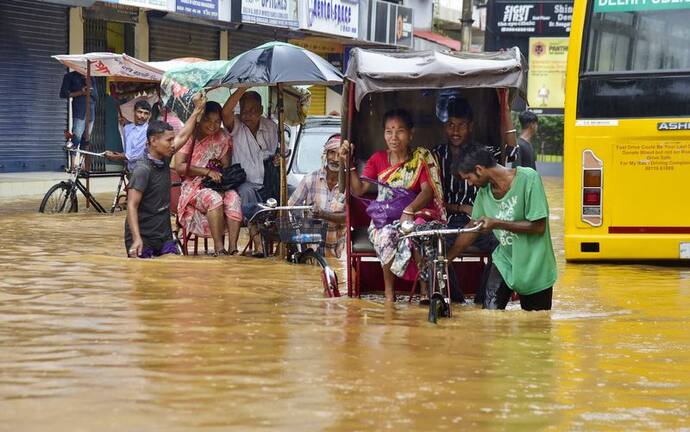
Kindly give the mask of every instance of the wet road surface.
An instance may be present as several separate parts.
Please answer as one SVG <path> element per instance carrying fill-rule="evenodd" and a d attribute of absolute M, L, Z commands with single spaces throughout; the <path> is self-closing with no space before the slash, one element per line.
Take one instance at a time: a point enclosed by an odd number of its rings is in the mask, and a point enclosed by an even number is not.
<path fill-rule="evenodd" d="M 551 222 L 560 276 L 554 291 L 554 311 L 525 313 L 516 305 L 503 312 L 481 311 L 470 305 L 455 309 L 455 317 L 436 326 L 426 323 L 426 309 L 400 302 L 390 309 L 379 300 L 323 299 L 318 268 L 247 258 L 176 257 L 146 261 L 126 260 L 122 241 L 123 213 L 108 216 L 86 213 L 58 216 L 36 214 L 37 200 L 28 199 L 2 203 L 0 216 L 0 430 L 103 431 L 145 431 L 296 430 L 302 431 L 399 430 L 689 430 L 690 418 L 690 268 L 637 265 L 565 264 L 563 259 L 561 179 L 545 179 L 552 210 Z"/>

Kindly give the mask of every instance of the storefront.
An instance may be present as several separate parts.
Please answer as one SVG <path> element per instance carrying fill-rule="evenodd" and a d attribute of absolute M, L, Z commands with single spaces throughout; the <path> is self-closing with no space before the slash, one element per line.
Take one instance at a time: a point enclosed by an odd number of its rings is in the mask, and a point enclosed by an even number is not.
<path fill-rule="evenodd" d="M 302 39 L 292 39 L 288 41 L 295 45 L 300 46 L 313 52 L 324 58 L 340 70 L 342 70 L 343 62 L 344 46 L 340 43 L 331 39 L 313 36 Z M 307 115 L 324 115 L 334 111 L 340 111 L 340 94 L 324 86 L 311 86 L 309 89 L 312 95 L 310 108 Z"/>
<path fill-rule="evenodd" d="M 563 104 L 565 88 L 565 65 L 567 57 L 568 39 L 572 17 L 573 5 L 572 1 L 532 1 L 498 0 L 489 4 L 487 15 L 487 30 L 485 42 L 487 51 L 493 51 L 518 46 L 529 63 L 528 80 L 528 102 L 534 112 L 546 114 L 563 114 Z M 525 106 L 522 102 L 512 106 L 517 110 L 522 110 Z"/>
<path fill-rule="evenodd" d="M 298 45 L 317 53 L 339 69 L 344 71 L 346 47 L 351 43 L 356 45 L 360 34 L 360 9 L 358 1 L 348 0 L 335 0 L 331 1 L 317 0 L 298 0 L 298 18 L 300 30 L 308 35 L 302 39 L 290 39 L 291 43 Z M 341 89 L 329 88 L 322 86 L 313 86 L 309 89 L 312 94 L 312 100 L 309 112 L 310 115 L 326 115 L 334 111 L 339 112 L 341 108 Z"/>
<path fill-rule="evenodd" d="M 139 22 L 139 15 L 138 8 L 132 6 L 118 5 L 110 3 L 95 3 L 89 7 L 80 9 L 83 23 L 83 52 L 107 52 L 124 53 L 134 56 L 135 27 Z M 97 90 L 98 95 L 95 106 L 94 126 L 90 133 L 91 150 L 98 152 L 107 150 L 120 151 L 122 147 L 119 129 L 118 116 L 116 104 L 109 95 L 109 81 L 105 78 L 92 78 L 93 85 Z M 96 172 L 113 171 L 121 171 L 121 165 L 117 163 L 110 163 L 102 158 L 94 158 L 91 162 L 91 170 Z"/>
<path fill-rule="evenodd" d="M 255 47 L 271 41 L 286 41 L 290 30 L 298 28 L 297 15 L 297 5 L 296 0 L 269 1 L 261 0 L 233 0 L 232 6 L 233 14 L 233 20 L 241 23 L 236 29 L 230 32 L 229 41 L 230 58 L 240 54 Z"/>
<path fill-rule="evenodd" d="M 0 172 L 44 171 L 61 169 L 65 159 L 62 147 L 64 140 L 63 132 L 67 127 L 68 105 L 58 97 L 65 69 L 58 62 L 51 59 L 50 55 L 68 52 L 68 38 L 69 8 L 63 4 L 41 3 L 39 8 L 35 0 L 2 0 L 0 5 L 0 56 L 2 63 L 0 70 L 0 91 L 4 97 L 0 109 Z"/>

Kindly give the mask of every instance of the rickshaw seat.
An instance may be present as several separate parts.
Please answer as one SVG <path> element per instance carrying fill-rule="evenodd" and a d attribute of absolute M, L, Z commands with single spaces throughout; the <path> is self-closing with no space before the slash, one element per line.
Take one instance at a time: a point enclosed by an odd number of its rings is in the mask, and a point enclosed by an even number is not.
<path fill-rule="evenodd" d="M 204 243 L 204 252 L 208 255 L 208 237 L 200 236 L 194 233 L 188 232 L 184 226 L 180 223 L 177 210 L 181 192 L 182 179 L 175 170 L 171 170 L 171 193 L 170 208 L 171 214 L 175 216 L 175 223 L 174 232 L 179 241 L 180 241 L 183 255 L 189 255 L 189 244 L 193 243 L 193 255 L 197 255 L 199 247 L 199 239 L 203 237 Z"/>
<path fill-rule="evenodd" d="M 370 241 L 368 236 L 368 232 L 367 228 L 354 228 L 351 233 L 352 248 L 352 252 L 359 254 L 370 254 L 374 255 L 375 251 L 373 245 Z"/>

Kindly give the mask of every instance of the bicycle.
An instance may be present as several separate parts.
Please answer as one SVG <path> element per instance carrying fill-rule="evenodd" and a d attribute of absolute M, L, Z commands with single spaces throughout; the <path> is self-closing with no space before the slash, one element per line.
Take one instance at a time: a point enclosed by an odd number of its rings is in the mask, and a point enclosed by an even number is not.
<path fill-rule="evenodd" d="M 66 181 L 62 181 L 52 186 L 44 196 L 39 207 L 39 213 L 73 213 L 78 212 L 78 203 L 77 192 L 81 192 L 87 200 L 87 205 L 91 205 L 100 213 L 106 213 L 106 210 L 91 193 L 85 185 L 81 182 L 79 178 L 93 176 L 84 170 L 85 156 L 105 157 L 105 152 L 97 153 L 75 148 L 69 138 L 64 148 L 68 155 L 70 177 Z M 109 212 L 113 214 L 116 209 L 124 210 L 126 203 L 126 174 L 124 170 L 120 174 L 120 178 L 112 205 Z"/>
<path fill-rule="evenodd" d="M 434 221 L 419 225 L 407 220 L 400 225 L 399 231 L 402 235 L 398 241 L 410 239 L 421 253 L 421 267 L 419 280 L 427 280 L 429 301 L 428 321 L 436 324 L 440 317 L 452 318 L 451 296 L 448 272 L 448 261 L 446 257 L 446 244 L 445 237 L 449 235 L 457 235 L 479 231 L 481 224 L 468 228 L 459 228 L 455 229 L 447 228 L 442 223 Z"/>
<path fill-rule="evenodd" d="M 269 246 L 276 241 L 286 245 L 287 249 L 286 261 L 298 264 L 304 264 L 319 265 L 322 269 L 321 276 L 325 297 L 340 297 L 337 275 L 330 267 L 324 257 L 325 242 L 328 224 L 321 220 L 309 217 L 308 213 L 313 209 L 309 206 L 278 206 L 276 199 L 270 199 L 264 204 L 259 204 L 260 209 L 250 219 L 248 224 L 257 224 L 258 229 L 264 251 L 269 251 Z M 310 245 L 317 245 L 316 250 Z"/>

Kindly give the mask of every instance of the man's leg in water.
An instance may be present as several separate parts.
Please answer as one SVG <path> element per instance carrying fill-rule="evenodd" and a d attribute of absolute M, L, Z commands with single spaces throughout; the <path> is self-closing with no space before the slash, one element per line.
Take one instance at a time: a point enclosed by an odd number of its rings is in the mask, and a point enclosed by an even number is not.
<path fill-rule="evenodd" d="M 552 297 L 553 289 L 552 287 L 545 290 L 529 295 L 520 295 L 520 300 L 522 310 L 530 311 L 549 310 L 552 308 Z"/>
<path fill-rule="evenodd" d="M 480 251 L 491 254 L 495 249 L 498 245 L 498 241 L 492 232 L 478 237 L 473 244 L 473 246 L 477 247 Z M 475 299 L 474 300 L 475 304 L 483 304 L 484 299 L 485 295 L 482 289 L 488 277 L 489 271 L 491 267 L 490 265 L 486 265 L 481 278 L 482 282 L 479 289 L 475 295 Z"/>
<path fill-rule="evenodd" d="M 483 309 L 505 309 L 506 306 L 512 295 L 512 291 L 505 282 L 496 266 L 492 264 L 490 267 L 487 279 L 483 289 L 485 296 L 483 300 Z"/>

